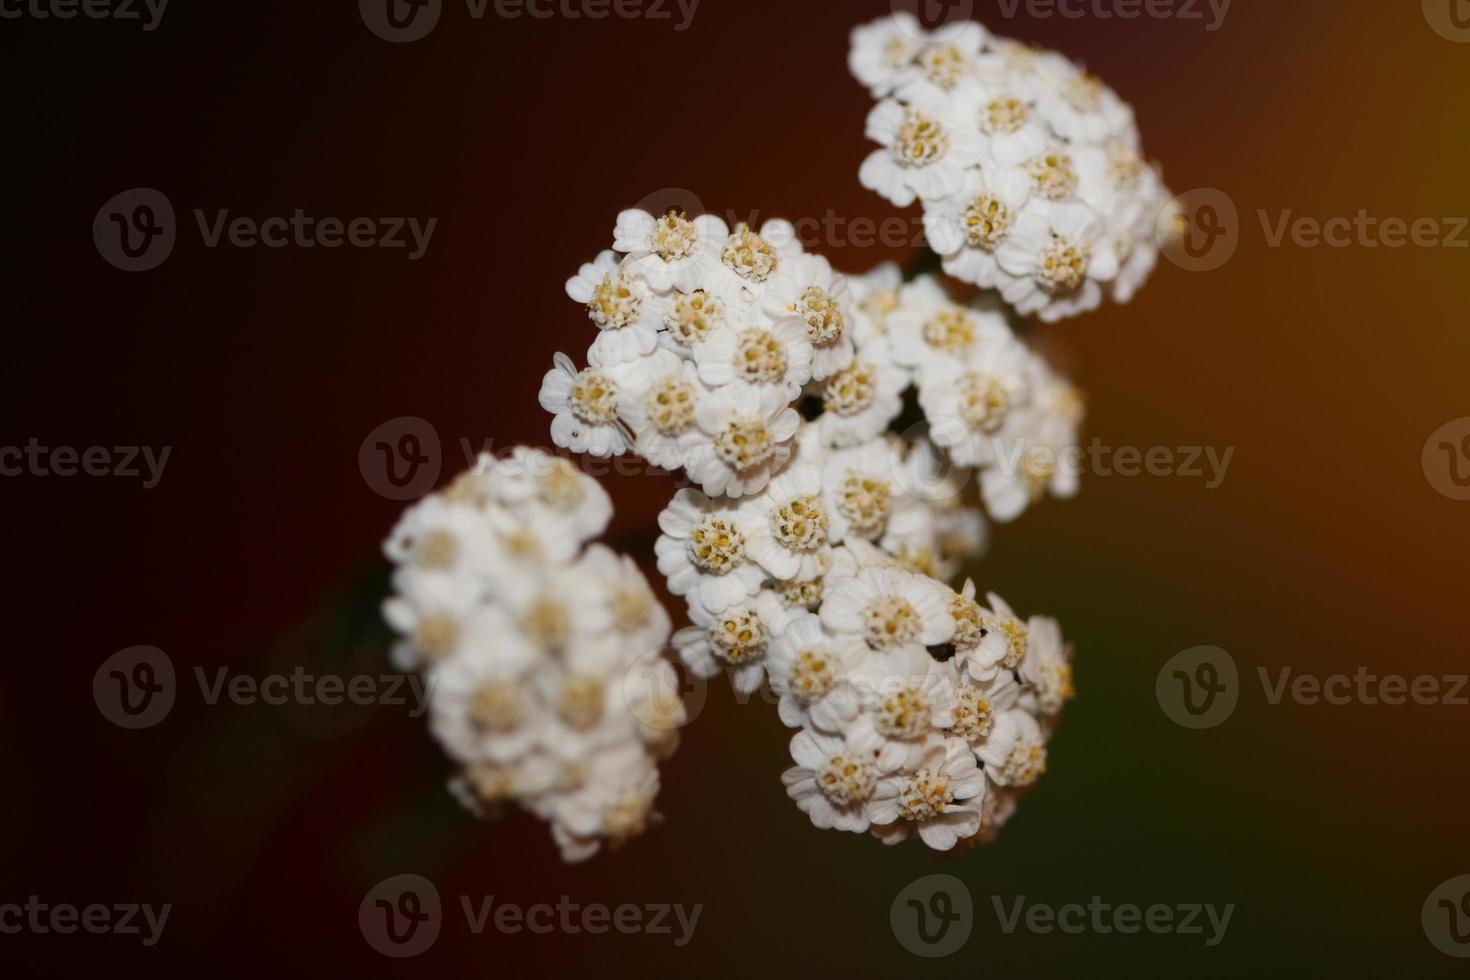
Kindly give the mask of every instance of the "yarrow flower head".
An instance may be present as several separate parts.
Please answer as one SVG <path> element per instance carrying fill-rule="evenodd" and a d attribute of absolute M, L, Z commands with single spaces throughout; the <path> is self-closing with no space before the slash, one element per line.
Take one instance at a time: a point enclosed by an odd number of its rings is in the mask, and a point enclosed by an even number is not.
<path fill-rule="evenodd" d="M 1017 334 L 1021 316 L 1052 322 L 1133 297 L 1157 263 L 1156 226 L 1169 198 L 1157 167 L 1145 162 L 1131 107 L 1063 55 L 1035 50 L 961 21 L 930 32 L 905 12 L 854 29 L 848 66 L 876 101 L 865 123 L 873 149 L 858 169 L 859 182 L 901 208 L 920 202 L 927 238 L 945 273 L 986 292 L 962 300 L 934 274 L 905 275 L 892 263 L 849 277 L 803 247 L 791 222 L 633 209 L 617 215 L 611 244 L 565 282 L 590 344 L 578 361 L 558 352 L 539 389 L 555 446 L 599 459 L 630 453 L 685 480 L 659 516 L 653 552 L 670 594 L 683 601 L 689 625 L 677 632 L 632 559 L 592 543 L 612 516 L 607 494 L 566 460 L 528 449 L 480 465 L 406 513 L 384 548 L 397 568 L 385 615 L 401 638 L 393 658 L 433 681 L 431 730 L 464 772 L 453 788 L 476 808 L 514 801 L 547 821 L 564 858 L 576 861 L 640 833 L 654 821 L 659 769 L 687 718 L 673 664 L 658 652 L 670 642 L 684 670 L 702 679 L 725 675 L 743 703 L 768 682 L 780 722 L 794 730 L 784 788 L 816 828 L 872 835 L 891 845 L 913 837 L 937 851 L 989 843 L 1048 767 L 1048 743 L 1076 690 L 1072 651 L 1055 619 L 1019 616 L 999 595 L 951 582 L 986 550 L 992 522 L 1010 522 L 1045 498 L 1075 495 L 1084 398 Z"/>
<path fill-rule="evenodd" d="M 890 844 L 911 836 L 941 850 L 989 839 L 1042 768 L 1044 744 L 1072 690 L 1070 654 L 1051 620 L 1021 621 L 997 598 L 952 589 L 943 581 L 981 553 L 988 538 L 982 500 L 1007 521 L 1048 492 L 1064 495 L 1072 489 L 1054 470 L 1009 466 L 1017 441 L 1065 452 L 1076 441 L 1080 401 L 1014 333 L 1003 308 L 987 299 L 958 303 L 933 275 L 907 282 L 890 266 L 848 279 L 799 247 L 787 223 L 749 224 L 624 214 L 614 252 L 604 252 L 567 285 L 597 329 L 583 370 L 559 354 L 541 392 L 557 445 L 599 456 L 628 451 L 689 478 L 660 516 L 655 556 L 670 593 L 684 600 L 690 623 L 671 642 L 685 669 L 702 679 L 725 675 L 743 698 L 769 681 L 782 723 L 797 729 L 786 790 L 819 828 L 872 833 Z M 491 539 L 477 552 L 422 546 L 425 563 L 533 569 L 548 555 L 569 568 L 504 581 L 491 613 L 474 615 L 476 598 L 446 584 L 424 589 L 423 613 L 402 625 L 456 664 L 448 690 L 459 708 L 435 729 L 460 755 L 485 755 L 499 783 L 567 793 L 564 809 L 543 808 L 570 854 L 590 838 L 596 794 L 617 792 L 632 827 L 650 785 L 625 752 L 605 751 L 608 704 L 609 625 L 640 602 L 595 607 L 556 598 L 590 594 L 589 579 L 617 577 L 604 557 L 592 576 L 575 558 L 583 539 L 557 535 L 555 521 L 524 525 L 503 514 L 481 526 L 452 514 L 445 521 Z M 934 59 L 934 72 L 909 75 L 896 91 L 948 91 L 945 72 L 975 54 L 967 46 Z M 503 484 L 520 507 L 570 506 L 570 487 L 535 489 L 523 479 Z M 558 731 L 557 751 L 514 784 L 508 766 L 539 744 L 526 727 Z M 1029 179 L 993 188 L 1019 209 L 1005 247 L 1028 242 L 1022 205 L 1035 190 Z M 572 510 L 580 536 L 600 530 L 606 510 L 589 497 Z M 565 672 L 553 683 L 528 683 L 524 671 L 548 657 Z M 634 726 L 650 753 L 665 746 L 648 724 Z M 906 403 L 921 412 L 919 424 L 893 432 Z M 1033 628 L 1044 641 L 1035 652 L 1026 643 Z M 490 640 L 511 653 L 485 657 Z"/>
<path fill-rule="evenodd" d="M 400 667 L 425 671 L 431 684 L 430 729 L 462 771 L 455 792 L 477 808 L 514 801 L 548 821 L 565 860 L 579 860 L 636 835 L 656 818 L 657 761 L 673 750 L 684 715 L 671 665 L 658 654 L 670 635 L 670 620 L 632 561 L 590 541 L 603 532 L 612 511 L 602 487 L 560 457 L 520 448 L 503 460 L 484 457 L 474 469 L 408 510 L 384 546 L 396 567 L 385 616 L 402 638 L 393 655 Z"/>
<path fill-rule="evenodd" d="M 1017 312 L 1051 322 L 1097 309 L 1105 296 L 1128 303 L 1157 261 L 1156 219 L 1171 198 L 1156 167 L 1145 162 L 1132 109 L 1101 81 L 1058 53 L 1033 51 L 990 34 L 976 23 L 955 23 L 942 28 L 945 36 L 928 34 L 906 13 L 854 29 L 848 65 L 878 101 L 867 121 L 867 137 L 881 146 L 860 167 L 859 181 L 900 207 L 921 201 L 929 244 L 942 256 L 945 273 L 999 293 Z"/>

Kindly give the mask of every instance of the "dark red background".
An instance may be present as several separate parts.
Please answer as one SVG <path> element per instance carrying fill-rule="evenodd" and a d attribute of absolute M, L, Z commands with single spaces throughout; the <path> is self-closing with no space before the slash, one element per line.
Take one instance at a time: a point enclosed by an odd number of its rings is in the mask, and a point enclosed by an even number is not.
<path fill-rule="evenodd" d="M 6 478 L 8 584 L 0 601 L 0 900 L 172 902 L 176 909 L 157 949 L 118 937 L 0 937 L 7 975 L 65 975 L 106 960 L 128 973 L 512 974 L 598 968 L 617 973 L 891 973 L 919 968 L 888 932 L 888 902 L 914 876 L 955 869 L 987 910 L 987 894 L 1240 904 L 1228 943 L 1208 952 L 1181 937 L 978 936 L 947 968 L 986 974 L 1232 974 L 1252 963 L 1311 972 L 1432 974 L 1450 967 L 1419 932 L 1418 905 L 1435 885 L 1465 868 L 1464 708 L 1245 708 L 1226 728 L 1198 735 L 1170 726 L 1153 703 L 1153 675 L 1172 653 L 1203 642 L 1227 646 L 1246 669 L 1462 671 L 1468 505 L 1435 495 L 1419 468 L 1419 449 L 1436 426 L 1466 413 L 1466 252 L 1267 249 L 1254 210 L 1417 217 L 1466 213 L 1464 106 L 1470 51 L 1428 31 L 1416 3 L 1237 3 L 1219 33 L 1179 21 L 1004 20 L 985 2 L 977 13 L 993 27 L 1079 56 L 1136 105 L 1148 148 L 1176 189 L 1225 188 L 1247 220 L 1240 254 L 1220 272 L 1195 276 L 1165 265 L 1137 301 L 1043 333 L 1090 394 L 1090 431 L 1116 445 L 1235 445 L 1235 468 L 1217 493 L 1181 481 L 1104 479 L 1002 531 L 980 574 L 1025 609 L 1056 613 L 1079 643 L 1081 695 L 1053 749 L 1052 772 L 995 849 L 938 866 L 920 851 L 813 831 L 779 791 L 785 735 L 770 710 L 736 707 L 720 685 L 665 773 L 664 826 L 620 852 L 572 869 L 558 863 L 543 826 L 521 815 L 493 830 L 462 815 L 440 788 L 449 770 L 420 722 L 402 714 L 203 705 L 189 684 L 169 720 L 143 733 L 112 728 L 91 703 L 91 675 L 112 652 L 140 643 L 164 648 L 183 674 L 224 665 L 255 676 L 301 663 L 380 671 L 377 546 L 402 506 L 375 494 L 357 467 L 360 443 L 377 425 L 403 415 L 432 422 L 455 469 L 459 441 L 546 444 L 536 389 L 555 349 L 581 354 L 591 328 L 561 292 L 564 279 L 610 241 L 616 211 L 661 188 L 690 187 L 712 210 L 882 220 L 895 212 L 856 183 L 868 97 L 846 74 L 847 31 L 889 4 L 704 0 L 686 33 L 666 21 L 472 20 L 453 2 L 431 38 L 394 47 L 368 33 L 351 3 L 173 3 L 156 32 L 110 23 L 0 21 L 10 190 L 2 239 L 9 303 L 4 444 L 173 446 L 160 486 L 115 479 Z M 696 941 L 679 950 L 660 937 L 470 936 L 453 927 L 423 959 L 395 964 L 368 949 L 355 922 L 366 889 L 400 871 L 428 874 L 443 892 L 539 901 L 704 903 Z M 191 223 L 194 207 L 265 218 L 303 208 L 316 216 L 438 216 L 428 256 L 410 264 L 401 252 L 205 249 Z M 110 196 L 137 185 L 164 190 L 182 216 L 179 247 L 159 270 L 130 276 L 105 265 L 91 243 L 91 219 Z M 671 492 L 667 480 L 612 477 L 619 541 L 638 542 Z M 812 242 L 850 272 L 915 251 Z"/>

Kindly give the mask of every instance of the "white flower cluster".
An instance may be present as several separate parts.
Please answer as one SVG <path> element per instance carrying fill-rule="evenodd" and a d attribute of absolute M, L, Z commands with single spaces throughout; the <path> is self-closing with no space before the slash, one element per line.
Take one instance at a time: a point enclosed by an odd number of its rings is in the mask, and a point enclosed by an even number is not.
<path fill-rule="evenodd" d="M 564 859 L 575 862 L 642 832 L 651 819 L 660 776 L 655 761 L 672 752 L 685 717 L 672 665 L 659 655 L 670 634 L 670 620 L 632 560 L 591 541 L 604 531 L 613 508 L 601 485 L 565 460 L 536 450 L 518 449 L 504 460 L 485 457 L 441 494 L 429 496 L 407 511 L 384 546 L 396 568 L 385 617 L 403 638 L 393 654 L 401 669 L 422 669 L 429 680 L 432 732 L 464 772 L 454 788 L 471 807 L 512 800 L 549 822 Z"/>
<path fill-rule="evenodd" d="M 902 208 L 921 200 L 927 237 L 949 275 L 999 293 L 1017 312 L 1051 322 L 1097 309 L 1106 293 L 1116 302 L 1128 303 L 1157 263 L 1156 221 L 1171 199 L 1156 166 L 1145 163 L 1132 109 L 1104 84 L 1064 56 L 991 35 L 977 22 L 956 22 L 929 33 L 908 13 L 899 13 L 853 30 L 849 68 L 879 101 L 867 119 L 867 137 L 881 145 L 860 167 L 860 183 Z"/>
<path fill-rule="evenodd" d="M 767 676 L 783 723 L 799 730 L 790 743 L 794 765 L 782 777 L 789 795 L 818 828 L 873 834 L 891 845 L 915 833 L 936 851 L 989 839 L 1009 815 L 1016 798 L 1045 771 L 1047 739 L 1064 702 L 1073 695 L 1070 655 L 1053 620 L 1021 621 L 997 595 L 978 603 L 972 583 L 959 593 L 850 530 L 843 543 L 830 544 L 831 521 L 821 492 L 800 497 L 804 512 L 789 524 L 790 509 L 771 505 L 772 524 L 802 529 L 821 541 L 802 550 L 806 559 L 819 554 L 823 572 L 812 579 L 776 579 L 750 546 L 754 540 L 719 502 L 684 495 L 665 512 L 658 554 L 676 592 L 686 589 L 693 626 L 675 633 L 674 644 L 689 669 L 704 677 L 730 670 L 736 690 L 753 692 Z M 718 559 L 738 586 L 724 586 L 710 558 Z M 747 581 L 763 580 L 752 594 L 742 595 Z"/>
<path fill-rule="evenodd" d="M 982 492 L 998 515 L 1011 518 L 1049 489 L 1064 495 L 1074 488 L 1053 468 L 1006 464 L 1006 444 L 1074 443 L 1081 401 L 1014 336 L 999 310 L 953 303 L 932 277 L 905 285 L 891 266 L 850 282 L 801 248 L 787 222 L 731 229 L 716 218 L 630 211 L 619 217 L 615 243 L 567 284 L 600 331 L 580 370 L 561 354 L 540 390 L 557 445 L 603 457 L 632 450 L 663 469 L 683 469 L 699 489 L 680 490 L 662 515 L 655 553 L 671 592 L 686 599 L 692 626 L 676 634 L 673 642 L 688 669 L 706 678 L 728 671 L 738 692 L 751 693 L 769 679 L 785 724 L 802 729 L 791 745 L 797 766 L 785 774 L 788 792 L 819 827 L 867 832 L 893 843 L 916 831 L 929 846 L 943 850 L 990 834 L 1043 769 L 1049 721 L 1072 693 L 1069 654 L 1051 620 L 1021 621 L 994 595 L 981 606 L 971 585 L 959 594 L 942 583 L 983 548 L 987 529 L 979 508 L 963 501 L 970 469 L 979 469 Z M 889 432 L 912 385 L 927 416 L 928 436 L 905 440 Z"/>

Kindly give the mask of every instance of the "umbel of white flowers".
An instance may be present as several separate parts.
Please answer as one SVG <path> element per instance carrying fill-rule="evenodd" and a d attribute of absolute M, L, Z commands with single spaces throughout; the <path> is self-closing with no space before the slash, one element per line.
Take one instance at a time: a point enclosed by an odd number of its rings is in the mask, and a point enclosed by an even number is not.
<path fill-rule="evenodd" d="M 1151 274 L 1159 254 L 1155 225 L 1170 199 L 1157 167 L 1145 163 L 1132 108 L 1107 86 L 1062 55 L 991 35 L 980 23 L 956 22 L 929 33 L 910 15 L 901 13 L 854 30 L 849 57 L 850 69 L 878 101 L 867 120 L 867 137 L 880 145 L 861 166 L 860 182 L 900 207 L 921 201 L 927 237 L 951 277 L 994 290 L 1017 311 L 1051 322 L 1097 309 L 1105 294 L 1126 304 Z"/>
<path fill-rule="evenodd" d="M 672 665 L 659 655 L 671 631 L 669 618 L 632 560 L 589 541 L 603 532 L 613 510 L 602 486 L 567 461 L 538 450 L 517 449 L 507 460 L 485 458 L 443 492 L 426 498 L 406 512 L 384 547 L 396 567 L 386 617 L 403 638 L 394 651 L 399 668 L 424 670 L 429 680 L 431 731 L 464 773 L 451 785 L 468 805 L 518 803 L 547 821 L 566 861 L 580 860 L 642 832 L 653 819 L 659 776 L 656 761 L 673 752 L 685 715 Z"/>
<path fill-rule="evenodd" d="M 693 622 L 671 640 L 687 670 L 705 678 L 725 673 L 742 694 L 768 683 L 792 737 L 786 792 L 818 828 L 871 834 L 891 844 L 914 835 L 936 851 L 988 842 L 1047 766 L 1047 743 L 1073 687 L 1071 651 L 1054 619 L 1019 617 L 999 596 L 949 584 L 963 563 L 982 555 L 990 519 L 1007 523 L 1047 496 L 1074 496 L 1077 474 L 1059 463 L 1076 451 L 1084 409 L 1080 394 L 1013 333 L 1007 311 L 1052 321 L 1132 296 L 1157 261 L 1153 219 L 1168 198 L 1156 170 L 1142 164 L 1130 107 L 1063 57 L 994 38 L 976 23 L 928 33 L 902 14 L 854 30 L 850 67 L 878 99 L 867 130 L 882 146 L 861 167 L 860 180 L 901 206 L 922 200 L 929 237 L 949 274 L 994 291 L 958 304 L 934 275 L 906 281 L 892 264 L 849 278 L 803 248 L 789 222 L 729 226 L 717 217 L 632 210 L 619 214 L 611 245 L 566 283 L 597 329 L 582 366 L 559 353 L 539 392 L 556 447 L 600 458 L 630 453 L 689 479 L 660 516 L 656 564 Z M 412 509 L 388 545 L 399 570 L 388 616 L 405 637 L 400 658 L 435 673 L 434 731 L 467 773 L 459 787 L 468 801 L 514 799 L 550 821 L 565 858 L 578 860 L 648 824 L 662 756 L 685 718 L 661 647 L 671 627 L 632 562 L 585 542 L 603 530 L 609 505 L 600 488 L 564 461 L 527 451 L 505 464 L 486 460 L 447 492 Z M 614 700 L 609 689 L 629 675 L 644 679 Z"/>

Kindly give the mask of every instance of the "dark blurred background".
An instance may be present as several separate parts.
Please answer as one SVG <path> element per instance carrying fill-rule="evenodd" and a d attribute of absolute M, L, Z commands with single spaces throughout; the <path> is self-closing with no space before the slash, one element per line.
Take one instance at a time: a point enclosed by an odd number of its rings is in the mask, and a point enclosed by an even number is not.
<path fill-rule="evenodd" d="M 895 975 L 925 969 L 889 929 L 890 902 L 914 879 L 942 871 L 962 878 L 975 900 L 974 933 L 962 951 L 932 966 L 984 976 L 1305 974 L 1435 976 L 1465 969 L 1427 938 L 1420 910 L 1440 883 L 1469 871 L 1465 758 L 1470 706 L 1269 703 L 1256 674 L 1463 674 L 1470 503 L 1439 493 L 1421 458 L 1432 432 L 1470 413 L 1470 250 L 1272 245 L 1260 217 L 1445 219 L 1470 213 L 1465 107 L 1470 55 L 1449 18 L 1459 0 L 1238 2 L 1215 31 L 1203 20 L 1040 17 L 981 0 L 974 13 L 994 29 L 1078 57 L 1135 105 L 1147 148 L 1176 192 L 1216 187 L 1239 208 L 1235 257 L 1207 274 L 1163 264 L 1138 300 L 1034 333 L 1089 393 L 1088 435 L 1109 446 L 1234 448 L 1226 480 L 1089 475 L 1076 502 L 1050 502 L 1000 530 L 974 576 L 1024 611 L 1055 614 L 1077 645 L 1080 692 L 1051 748 L 1051 770 L 993 847 L 950 859 L 813 829 L 780 788 L 788 733 L 765 705 L 738 706 L 720 681 L 664 772 L 663 827 L 583 866 L 561 865 L 544 825 L 522 814 L 493 825 L 469 818 L 442 790 L 449 764 L 408 710 L 204 703 L 193 671 L 384 673 L 379 544 L 402 508 L 358 462 L 367 435 L 399 417 L 420 417 L 439 435 L 441 482 L 465 464 L 461 448 L 550 442 L 535 393 L 554 350 L 584 351 L 591 329 L 562 282 L 610 241 L 616 212 L 663 188 L 689 188 L 712 210 L 854 223 L 898 214 L 857 182 L 869 98 L 845 70 L 849 28 L 889 12 L 888 0 L 702 0 L 684 31 L 674 4 L 667 19 L 473 18 L 454 0 L 427 38 L 397 45 L 374 36 L 352 2 L 173 3 L 153 30 L 121 20 L 0 19 L 6 152 L 13 175 L 0 244 L 7 276 L 4 446 L 171 448 L 156 487 L 125 477 L 7 476 L 0 707 L 0 902 L 173 904 L 159 944 L 117 935 L 0 935 L 0 973 L 61 976 L 104 962 L 126 975 L 527 974 Z M 669 935 L 469 934 L 457 909 L 460 894 L 513 902 L 703 904 L 692 942 L 677 948 Z M 299 207 L 312 216 L 438 218 L 428 250 L 204 247 L 192 211 L 287 218 Z M 990 901 L 1087 902 L 1235 905 L 1225 941 L 1209 949 L 1200 936 L 1003 933 Z M 377 882 L 404 872 L 431 878 L 448 907 L 439 942 L 413 961 L 381 957 L 358 930 L 358 904 Z M 1155 677 L 1175 653 L 1206 643 L 1230 651 L 1244 688 L 1231 719 L 1203 732 L 1175 726 L 1155 699 Z M 144 731 L 113 726 L 93 702 L 93 675 L 113 653 L 140 644 L 165 650 L 181 679 L 172 714 Z M 151 272 L 120 272 L 98 254 L 92 222 L 109 198 L 138 186 L 162 191 L 179 215 L 175 250 Z M 646 550 L 669 479 L 609 474 L 619 544 Z M 917 257 L 917 246 L 859 244 L 846 232 L 807 240 L 847 272 Z"/>

